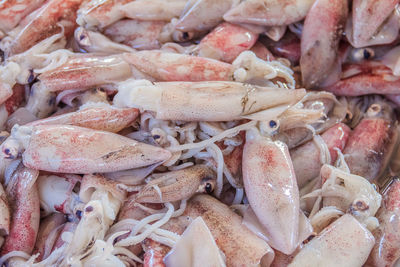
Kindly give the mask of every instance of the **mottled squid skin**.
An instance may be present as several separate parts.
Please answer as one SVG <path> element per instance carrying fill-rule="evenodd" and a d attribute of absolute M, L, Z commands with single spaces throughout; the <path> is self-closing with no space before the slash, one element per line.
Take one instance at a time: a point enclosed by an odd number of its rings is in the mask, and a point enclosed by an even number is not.
<path fill-rule="evenodd" d="M 376 216 L 378 219 L 380 224 L 378 228 L 373 231 L 376 241 L 375 245 L 371 253 L 367 265 L 379 267 L 387 267 L 394 266 L 395 262 L 400 258 L 400 235 L 399 231 L 400 227 L 400 179 L 395 178 L 383 194 L 383 204 L 378 212 Z"/>
<path fill-rule="evenodd" d="M 36 180 L 39 173 L 38 171 L 30 169 L 20 165 L 14 174 L 10 181 L 11 185 L 8 186 L 7 191 L 12 209 L 12 214 L 10 228 L 10 232 L 6 239 L 1 252 L 2 255 L 12 251 L 22 251 L 31 255 L 35 244 L 39 227 L 40 215 L 40 204 L 38 190 Z"/>
<path fill-rule="evenodd" d="M 375 61 L 366 61 L 362 63 L 346 64 L 343 65 L 343 72 L 352 73 L 352 76 L 345 77 L 333 84 L 322 88 L 325 90 L 333 93 L 338 96 L 360 96 L 372 94 L 379 94 L 392 95 L 400 93 L 400 78 L 394 75 L 391 69 L 379 62 Z"/>
<path fill-rule="evenodd" d="M 298 241 L 299 223 L 299 193 L 295 174 L 287 146 L 283 142 L 277 141 L 272 141 L 266 137 L 261 136 L 255 129 L 250 129 L 246 135 L 246 141 L 243 152 L 243 180 L 246 193 L 250 205 L 260 222 L 265 228 L 269 235 L 270 245 L 276 249 L 286 254 L 290 254 L 296 249 Z"/>
<path fill-rule="evenodd" d="M 80 89 L 85 90 L 99 85 L 108 84 L 130 78 L 132 74 L 129 64 L 124 61 L 119 55 L 106 56 L 102 56 L 90 54 L 71 56 L 66 63 L 55 69 L 45 72 L 38 76 L 41 86 L 52 92 L 57 92 L 72 89 Z"/>
<path fill-rule="evenodd" d="M 348 13 L 348 5 L 347 0 L 317 0 L 311 8 L 305 20 L 301 41 L 301 55 L 300 64 L 301 68 L 303 85 L 307 88 L 319 87 L 332 73 L 337 66 L 338 62 L 338 55 L 339 43 L 344 26 Z M 337 72 L 338 76 L 341 73 Z"/>
<path fill-rule="evenodd" d="M 366 115 L 354 129 L 350 136 L 343 152 L 351 173 L 361 176 L 371 181 L 376 180 L 386 167 L 394 149 L 398 136 L 395 125 L 392 118 L 393 114 L 392 108 L 383 102 L 381 103 L 372 104 Z"/>
<path fill-rule="evenodd" d="M 64 24 L 65 35 L 69 35 L 72 34 L 75 26 L 76 12 L 83 0 L 52 0 L 54 1 L 49 1 L 38 10 L 35 17 L 21 30 L 11 44 L 10 49 L 11 54 L 17 54 L 25 51 L 37 43 L 60 31 L 60 27 L 55 24 L 60 23 Z"/>
<path fill-rule="evenodd" d="M 159 81 L 219 81 L 217 80 L 225 81 L 232 80 L 233 70 L 231 65 L 217 60 L 201 57 L 158 51 L 142 51 L 134 53 L 127 53 L 122 56 L 129 63 L 135 66 L 139 70 L 149 75 Z"/>
<path fill-rule="evenodd" d="M 13 157 L 17 155 L 23 151 L 22 156 L 24 165 L 37 169 L 53 172 L 72 173 L 86 173 L 111 172 L 141 167 L 162 162 L 170 158 L 171 154 L 170 152 L 161 148 L 141 143 L 123 136 L 108 132 L 94 130 L 76 126 L 60 125 L 40 125 L 36 126 L 23 126 L 25 130 L 30 131 L 27 136 L 23 137 L 24 142 L 19 153 L 13 147 L 12 140 L 7 144 L 7 141 L 2 144 L 2 151 L 7 155 Z"/>
<path fill-rule="evenodd" d="M 242 218 L 234 212 L 227 206 L 211 196 L 203 194 L 199 194 L 190 199 L 184 213 L 180 218 L 188 223 L 187 216 L 193 220 L 199 216 L 201 216 L 212 234 L 218 247 L 222 250 L 226 257 L 226 262 L 227 266 L 239 267 L 248 266 L 257 266 L 262 260 L 268 262 L 272 261 L 273 256 L 273 252 L 267 243 L 255 235 L 242 224 Z"/>
<path fill-rule="evenodd" d="M 211 58 L 225 62 L 231 63 L 240 53 L 249 49 L 255 44 L 258 38 L 258 34 L 238 25 L 233 24 L 225 22 L 217 27 L 202 39 L 198 47 L 198 52 L 199 56 Z"/>
<path fill-rule="evenodd" d="M 112 132 L 116 133 L 132 124 L 139 114 L 139 110 L 134 108 L 116 108 L 109 105 L 103 105 L 99 106 L 96 106 L 84 108 L 77 111 L 54 116 L 28 123 L 29 126 L 46 125 L 73 125 L 98 130 Z"/>
<path fill-rule="evenodd" d="M 4 236 L 9 234 L 10 228 L 10 209 L 6 193 L 4 190 L 2 185 L 0 185 L 0 236 Z"/>
<path fill-rule="evenodd" d="M 216 179 L 215 173 L 208 167 L 204 165 L 196 165 L 184 169 L 165 173 L 160 177 L 150 181 L 137 193 L 135 201 L 145 203 L 160 203 L 171 202 L 189 198 L 196 193 L 211 193 L 215 185 Z M 160 192 L 153 187 L 158 186 Z"/>
<path fill-rule="evenodd" d="M 14 28 L 23 18 L 41 5 L 45 1 L 43 0 L 10 0 L 1 2 L 0 7 L 0 30 L 8 31 Z"/>

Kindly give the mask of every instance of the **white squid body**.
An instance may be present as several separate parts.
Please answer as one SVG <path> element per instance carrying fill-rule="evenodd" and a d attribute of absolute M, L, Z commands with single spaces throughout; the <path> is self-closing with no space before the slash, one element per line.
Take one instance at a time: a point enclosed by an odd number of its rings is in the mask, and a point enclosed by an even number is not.
<path fill-rule="evenodd" d="M 267 26 L 278 26 L 287 25 L 301 20 L 305 17 L 315 0 L 247 0 L 232 9 L 224 15 L 224 20 L 235 23 L 246 23 Z"/>
<path fill-rule="evenodd" d="M 40 175 L 37 180 L 39 191 L 40 203 L 43 210 L 44 210 L 45 214 L 49 214 L 55 212 L 60 212 L 68 214 L 72 213 L 74 205 L 77 204 L 78 196 L 72 191 L 77 181 L 71 181 L 63 177 L 58 176 L 54 175 Z"/>
<path fill-rule="evenodd" d="M 213 28 L 223 21 L 223 16 L 227 11 L 239 2 L 235 0 L 197 0 L 192 1 L 187 1 L 186 5 L 176 26 L 177 29 L 184 31 L 194 31 L 209 30 Z"/>
<path fill-rule="evenodd" d="M 210 231 L 202 218 L 198 217 L 192 222 L 184 232 L 178 242 L 174 246 L 170 252 L 164 259 L 164 261 L 167 267 L 184 267 L 188 266 L 197 267 L 226 267 L 225 262 L 213 237 Z"/>
<path fill-rule="evenodd" d="M 119 85 L 117 94 L 114 98 L 114 105 L 122 107 L 135 107 L 144 110 L 156 112 L 156 118 L 164 120 L 203 121 L 227 121 L 240 119 L 271 108 L 271 112 L 263 112 L 264 118 L 276 117 L 284 111 L 276 107 L 288 106 L 299 101 L 305 96 L 306 92 L 304 89 L 289 90 L 285 89 L 269 87 L 262 87 L 233 82 L 162 82 L 154 84 L 146 80 L 128 80 Z M 278 115 L 273 110 L 279 110 Z"/>
<path fill-rule="evenodd" d="M 246 193 L 250 205 L 260 222 L 268 232 L 269 244 L 274 248 L 288 255 L 294 252 L 298 244 L 299 222 L 299 193 L 296 179 L 293 167 L 287 146 L 283 143 L 279 141 L 274 142 L 267 138 L 260 135 L 256 129 L 250 129 L 246 135 L 246 142 L 243 153 L 243 180 Z"/>
<path fill-rule="evenodd" d="M 375 242 L 373 235 L 351 215 L 345 214 L 322 231 L 319 236 L 318 236 L 313 239 L 303 247 L 293 260 L 289 267 L 305 266 L 312 267 L 317 267 L 321 266 L 328 267 L 332 267 L 336 266 L 347 267 L 363 266 Z"/>

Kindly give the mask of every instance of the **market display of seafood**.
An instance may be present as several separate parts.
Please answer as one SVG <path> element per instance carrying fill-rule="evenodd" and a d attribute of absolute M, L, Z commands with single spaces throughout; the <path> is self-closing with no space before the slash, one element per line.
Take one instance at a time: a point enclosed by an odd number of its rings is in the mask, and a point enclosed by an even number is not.
<path fill-rule="evenodd" d="M 400 0 L 53 0 L 2 0 L 0 7 L 0 266 L 44 266 L 243 267 L 334 267 L 383 267 L 400 266 L 400 113 Z"/>

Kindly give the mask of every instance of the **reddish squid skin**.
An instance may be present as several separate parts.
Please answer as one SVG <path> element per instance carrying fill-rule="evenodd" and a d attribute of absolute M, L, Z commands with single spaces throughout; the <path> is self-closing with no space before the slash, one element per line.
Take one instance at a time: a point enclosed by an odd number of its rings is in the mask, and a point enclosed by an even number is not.
<path fill-rule="evenodd" d="M 289 60 L 293 65 L 297 65 L 299 61 L 301 56 L 301 52 L 300 41 L 298 37 L 294 34 L 290 32 L 287 32 L 282 39 L 277 42 L 275 42 L 265 37 L 260 37 L 260 41 L 265 44 L 266 44 L 267 48 L 271 51 L 274 56 L 279 57 L 283 57 Z"/>
<path fill-rule="evenodd" d="M 8 31 L 14 28 L 23 18 L 41 5 L 45 0 L 8 0 L 0 2 L 0 29 L 3 30 Z M 18 5 L 18 8 L 15 7 Z M 23 6 L 23 8 L 20 7 Z"/>
<path fill-rule="evenodd" d="M 32 126 L 41 125 L 55 125 L 59 124 L 66 125 L 73 125 L 98 130 L 112 132 L 116 133 L 132 124 L 136 119 L 139 114 L 139 110 L 135 108 L 117 108 L 109 106 L 102 106 L 98 107 L 94 106 L 95 107 L 89 107 L 78 111 L 50 117 L 32 122 L 27 124 Z"/>
<path fill-rule="evenodd" d="M 226 265 L 234 267 L 257 266 L 260 262 L 262 257 L 267 254 L 271 256 L 272 250 L 267 243 L 258 237 L 246 227 L 242 223 L 242 218 L 234 212 L 226 205 L 209 195 L 203 194 L 198 194 L 190 199 L 183 216 L 179 217 L 174 221 L 170 220 L 172 228 L 166 228 L 179 234 L 183 233 L 183 229 L 176 229 L 176 225 L 186 225 L 191 221 L 186 218 L 188 217 L 193 220 L 201 216 L 214 238 L 217 245 L 226 256 Z"/>
<path fill-rule="evenodd" d="M 383 195 L 383 203 L 376 216 L 378 219 L 380 224 L 378 228 L 373 232 L 376 242 L 374 247 L 367 262 L 372 266 L 381 267 L 389 267 L 393 266 L 396 260 L 400 258 L 400 231 L 399 233 L 400 225 L 400 182 L 399 178 L 394 178 L 391 183 Z"/>
<path fill-rule="evenodd" d="M 123 56 L 126 61 L 134 66 L 141 71 L 153 77 L 158 81 L 227 81 L 232 80 L 232 75 L 233 69 L 231 65 L 220 61 L 208 58 L 187 55 L 157 51 L 141 51 L 134 53 L 127 53 Z"/>
<path fill-rule="evenodd" d="M 346 146 L 343 152 L 347 163 L 350 169 L 351 173 L 361 176 L 371 181 L 377 179 L 387 164 L 390 157 L 393 151 L 397 136 L 397 132 L 391 121 L 385 118 L 379 117 L 372 118 L 364 118 L 355 128 L 349 138 Z"/>
<path fill-rule="evenodd" d="M 1 255 L 5 254 L 12 251 L 22 251 L 31 255 L 35 244 L 40 222 L 40 203 L 37 184 L 31 181 L 35 181 L 38 175 L 38 171 L 33 170 L 20 166 L 14 175 L 15 181 L 11 189 L 7 192 L 10 198 L 10 203 L 13 211 L 10 228 L 10 234 L 6 237 L 5 242 L 2 248 Z"/>
<path fill-rule="evenodd" d="M 4 102 L 6 109 L 9 115 L 10 115 L 17 109 L 18 109 L 25 100 L 25 88 L 23 85 L 17 84 L 12 88 L 13 92 L 11 96 Z"/>
<path fill-rule="evenodd" d="M 246 194 L 251 207 L 261 223 L 269 233 L 270 245 L 274 248 L 286 254 L 293 253 L 297 245 L 298 239 L 299 217 L 299 193 L 295 174 L 288 149 L 285 143 L 278 141 L 274 142 L 267 138 L 262 136 L 254 130 L 248 130 L 246 136 L 246 141 L 243 152 L 243 181 Z"/>
<path fill-rule="evenodd" d="M 242 180 L 242 162 L 243 152 L 245 141 L 245 132 L 241 131 L 239 134 L 242 139 L 242 144 L 238 146 L 235 147 L 232 152 L 228 154 L 223 156 L 226 166 L 237 182 Z M 219 148 L 224 149 L 225 145 L 221 142 L 219 143 L 215 143 L 217 144 Z"/>
<path fill-rule="evenodd" d="M 166 266 L 163 261 L 164 256 L 167 254 L 170 249 L 168 247 L 157 242 L 147 238 L 147 239 L 144 240 L 143 244 L 143 248 L 145 252 L 144 255 L 144 267 L 164 267 Z"/>
<path fill-rule="evenodd" d="M 266 61 L 270 61 L 275 60 L 275 58 L 271 51 L 269 51 L 267 47 L 263 44 L 261 42 L 257 41 L 253 47 L 249 50 L 255 53 L 257 57 Z"/>
<path fill-rule="evenodd" d="M 365 62 L 358 64 L 348 64 L 343 66 L 343 72 L 355 73 L 357 74 L 345 78 L 332 85 L 322 88 L 325 90 L 333 93 L 338 96 L 359 96 L 371 94 L 400 94 L 400 79 L 392 74 L 392 70 L 379 62 L 371 62 Z"/>
<path fill-rule="evenodd" d="M 348 13 L 348 4 L 347 0 L 317 0 L 313 5 L 306 17 L 302 33 L 301 48 L 301 56 L 300 63 L 302 75 L 303 85 L 307 88 L 317 87 L 325 81 L 338 64 L 338 55 L 339 43 Z"/>
<path fill-rule="evenodd" d="M 208 57 L 230 63 L 242 52 L 250 49 L 256 42 L 258 38 L 258 34 L 254 33 L 247 29 L 243 27 L 226 22 L 221 24 L 212 31 L 202 39 L 199 45 L 199 55 L 202 57 Z"/>
<path fill-rule="evenodd" d="M 89 129 L 76 126 L 60 125 L 39 125 L 37 126 L 32 126 L 32 134 L 30 138 L 29 143 L 22 155 L 24 164 L 33 168 L 52 172 L 75 173 L 79 173 L 83 174 L 87 173 L 110 172 L 135 168 L 146 166 L 167 160 L 171 156 L 170 152 L 161 148 L 145 144 L 113 133 Z"/>
<path fill-rule="evenodd" d="M 63 21 L 65 35 L 68 36 L 72 34 L 76 24 L 75 22 L 76 18 L 76 12 L 83 0 L 51 0 L 41 7 L 36 17 L 25 26 L 17 36 L 11 45 L 11 54 L 17 54 L 23 52 L 39 42 L 61 30 L 56 24 L 59 22 Z"/>
<path fill-rule="evenodd" d="M 304 144 L 291 150 L 290 149 L 290 153 L 296 175 L 298 185 L 300 188 L 306 184 L 309 180 L 314 178 L 318 176 L 323 163 L 320 156 L 320 148 L 316 145 L 314 141 L 310 141 Z M 321 136 L 327 146 L 329 150 L 331 160 L 328 164 L 334 164 L 337 158 L 337 152 L 335 149 L 343 150 L 344 149 L 350 134 L 351 130 L 348 126 L 342 123 L 338 123 L 330 128 L 324 132 Z"/>
<path fill-rule="evenodd" d="M 66 63 L 59 67 L 50 71 L 42 73 L 38 78 L 43 86 L 49 91 L 56 92 L 71 89 L 89 89 L 98 85 L 102 85 L 131 78 L 131 70 L 129 64 L 122 60 L 118 55 L 114 56 L 101 56 L 88 54 L 74 56 L 69 58 Z"/>

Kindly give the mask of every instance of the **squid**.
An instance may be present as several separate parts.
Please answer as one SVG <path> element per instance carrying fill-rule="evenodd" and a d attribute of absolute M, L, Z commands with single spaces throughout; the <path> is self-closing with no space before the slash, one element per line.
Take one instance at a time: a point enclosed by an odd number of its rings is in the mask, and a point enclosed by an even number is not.
<path fill-rule="evenodd" d="M 228 11 L 224 16 L 224 20 L 234 23 L 246 23 L 267 26 L 278 26 L 287 25 L 301 20 L 306 16 L 315 0 L 247 0 Z"/>
<path fill-rule="evenodd" d="M 314 192 L 309 194 L 309 196 L 314 196 L 321 195 L 323 198 L 323 207 L 335 207 L 336 211 L 332 212 L 335 214 L 340 214 L 340 212 L 347 212 L 351 214 L 371 231 L 377 227 L 378 223 L 375 215 L 381 205 L 382 197 L 377 191 L 374 185 L 373 185 L 366 179 L 360 176 L 352 174 L 338 168 L 326 164 L 321 167 L 321 181 L 322 187 Z M 319 213 L 323 213 L 324 211 L 320 209 Z M 318 213 L 313 216 L 317 217 Z"/>
<path fill-rule="evenodd" d="M 169 21 L 173 18 L 179 16 L 185 5 L 186 1 L 184 0 L 174 0 L 166 2 L 161 0 L 153 0 L 149 1 L 145 0 L 134 1 L 128 0 L 121 0 L 113 1 L 109 0 L 98 2 L 100 1 L 92 0 L 87 2 L 78 10 L 77 23 L 82 26 L 89 29 L 98 28 L 103 28 L 112 24 L 121 19 L 125 18 L 154 21 L 155 20 Z"/>
<path fill-rule="evenodd" d="M 2 185 L 0 185 L 0 235 L 0 245 L 2 245 L 5 236 L 9 235 L 10 231 L 10 209 L 6 193 Z"/>
<path fill-rule="evenodd" d="M 274 257 L 273 251 L 266 242 L 259 238 L 244 226 L 242 225 L 240 216 L 231 211 L 228 207 L 211 196 L 200 194 L 191 198 L 183 215 L 189 217 L 193 220 L 199 216 L 201 216 L 211 233 L 217 245 L 226 256 L 226 266 L 255 266 L 261 263 L 268 266 Z"/>
<path fill-rule="evenodd" d="M 338 57 L 339 42 L 344 28 L 348 13 L 347 0 L 317 0 L 312 7 L 307 15 L 301 37 L 301 54 L 300 63 L 303 85 L 307 88 L 314 88 L 326 83 L 333 83 L 339 79 L 340 71 L 340 63 Z"/>
<path fill-rule="evenodd" d="M 75 213 L 75 208 L 77 204 L 79 204 L 78 196 L 73 190 L 76 185 L 81 179 L 81 177 L 76 175 L 65 175 L 61 176 L 51 175 L 40 175 L 38 178 L 39 198 L 40 196 L 41 207 L 43 210 L 43 214 L 46 215 L 56 212 L 72 215 Z"/>
<path fill-rule="evenodd" d="M 111 172 L 147 166 L 156 163 L 160 163 L 169 159 L 172 154 L 168 151 L 161 148 L 141 143 L 123 136 L 112 133 L 84 128 L 76 126 L 56 125 L 19 126 L 15 124 L 10 138 L 2 144 L 2 151 L 5 158 L 15 158 L 22 154 L 22 159 L 25 166 L 30 166 L 35 169 L 43 170 L 52 172 L 79 173 Z"/>
<path fill-rule="evenodd" d="M 371 233 L 351 215 L 346 214 L 339 218 L 326 228 L 303 247 L 288 266 L 289 267 L 302 266 L 324 266 L 328 267 L 332 266 L 347 266 L 345 267 L 361 266 L 365 263 L 371 250 L 374 246 L 375 240 Z"/>
<path fill-rule="evenodd" d="M 287 146 L 283 143 L 279 141 L 274 142 L 260 135 L 257 129 L 252 129 L 247 131 L 246 136 L 246 141 L 243 152 L 243 180 L 246 193 L 250 205 L 260 222 L 268 232 L 269 244 L 274 248 L 286 254 L 292 254 L 297 247 L 299 228 L 299 193 L 295 174 Z"/>
<path fill-rule="evenodd" d="M 20 1 L 14 0 L 16 1 L 5 1 L 0 4 L 0 30 L 5 31 L 9 31 L 13 29 L 24 17 L 33 11 L 41 6 L 44 0 L 26 0 Z"/>
<path fill-rule="evenodd" d="M 375 36 L 381 29 L 382 25 L 395 10 L 396 5 L 400 2 L 397 0 L 391 0 L 377 1 L 369 0 L 365 1 L 361 0 L 354 0 L 352 8 L 352 36 L 352 43 L 354 47 L 362 47 L 367 46 L 369 41 L 372 39 L 379 39 Z M 390 39 L 387 43 L 391 43 Z M 394 35 L 397 36 L 397 33 Z M 397 30 L 398 32 L 398 25 Z"/>
<path fill-rule="evenodd" d="M 66 215 L 59 213 L 53 213 L 45 218 L 41 221 L 33 254 L 39 253 L 40 254 L 36 259 L 40 261 L 47 258 L 50 254 L 57 239 L 63 228 L 66 221 Z"/>
<path fill-rule="evenodd" d="M 38 78 L 40 82 L 40 86 L 51 92 L 56 92 L 71 89 L 88 89 L 98 85 L 102 85 L 124 80 L 130 78 L 132 74 L 128 63 L 127 63 L 121 59 L 120 55 L 102 56 L 87 54 L 77 54 L 67 58 L 66 62 L 57 68 L 47 72 L 42 73 Z"/>
<path fill-rule="evenodd" d="M 100 33 L 88 30 L 81 27 L 77 27 L 74 33 L 75 40 L 79 46 L 81 48 L 90 53 L 97 53 L 112 54 L 128 52 L 134 52 L 135 50 L 128 46 L 121 44 L 116 43 L 111 40 L 104 35 Z"/>
<path fill-rule="evenodd" d="M 201 57 L 151 50 L 149 51 L 142 51 L 134 53 L 124 54 L 123 57 L 128 63 L 133 65 L 139 70 L 159 81 L 227 81 L 232 79 L 233 73 L 233 67 L 229 64 L 215 60 Z"/>
<path fill-rule="evenodd" d="M 27 126 L 50 125 L 73 125 L 98 130 L 116 133 L 129 126 L 135 121 L 139 114 L 138 110 L 134 108 L 116 108 L 107 104 L 93 104 L 91 103 L 80 107 L 78 111 L 62 114 L 57 116 L 53 116 L 43 119 L 34 121 L 27 124 Z"/>
<path fill-rule="evenodd" d="M 182 267 L 189 266 L 198 267 L 202 266 L 217 267 L 221 267 L 226 266 L 222 255 L 211 233 L 202 217 L 198 217 L 192 221 L 192 222 L 183 233 L 180 240 L 175 245 L 169 253 L 165 257 L 166 266 Z M 191 257 L 185 257 L 182 255 L 191 255 Z"/>
<path fill-rule="evenodd" d="M 128 19 L 122 19 L 105 28 L 104 33 L 105 35 L 115 42 L 122 43 L 133 48 L 138 50 L 157 49 L 161 48 L 162 40 L 162 36 L 164 31 L 167 24 L 166 22 L 157 20 L 153 21 L 147 21 Z"/>
<path fill-rule="evenodd" d="M 384 266 L 394 266 L 396 261 L 400 258 L 400 236 L 398 230 L 400 226 L 400 201 L 399 197 L 400 189 L 400 179 L 396 178 L 390 180 L 388 185 L 383 194 L 383 204 L 377 214 L 380 225 L 373 233 L 375 237 L 376 241 L 375 245 L 371 253 L 367 264 L 371 264 L 371 266 L 383 267 Z"/>
<path fill-rule="evenodd" d="M 103 240 L 109 227 L 116 218 L 119 210 L 126 196 L 126 192 L 120 190 L 115 182 L 106 179 L 99 175 L 86 175 L 83 177 L 79 195 L 80 199 L 86 204 L 82 212 L 82 217 L 73 234 L 71 242 L 67 246 L 65 250 L 64 260 L 64 264 L 72 263 L 76 260 L 79 260 L 88 255 L 81 255 L 80 253 L 89 246 L 93 245 L 92 241 L 98 239 Z M 89 259 L 84 259 L 90 261 L 90 256 Z"/>
<path fill-rule="evenodd" d="M 215 186 L 216 180 L 215 174 L 213 172 L 210 168 L 203 165 L 196 165 L 184 169 L 161 174 L 160 177 L 150 180 L 136 195 L 135 201 L 146 203 L 158 203 L 171 202 L 189 198 L 196 193 L 212 193 Z"/>
<path fill-rule="evenodd" d="M 380 62 L 374 61 L 366 61 L 362 63 L 346 64 L 343 65 L 343 73 L 341 79 L 335 83 L 325 86 L 323 89 L 339 96 L 360 96 L 372 94 L 396 95 L 400 93 L 399 87 L 400 83 L 400 78 L 394 75 L 393 74 L 392 70 Z"/>
<path fill-rule="evenodd" d="M 251 48 L 256 42 L 258 38 L 258 34 L 238 25 L 233 24 L 225 22 L 216 27 L 215 29 L 203 38 L 196 49 L 196 52 L 199 56 L 211 58 L 225 62 L 230 63 L 242 52 L 247 50 Z"/>
<path fill-rule="evenodd" d="M 3 246 L 1 252 L 3 256 L 8 253 L 14 251 L 22 251 L 26 253 L 31 254 L 34 248 L 39 228 L 40 216 L 40 210 L 39 195 L 36 180 L 39 174 L 37 170 L 30 169 L 20 164 L 12 176 L 8 184 L 6 189 L 12 209 L 9 234 L 6 238 Z M 13 257 L 10 255 L 12 257 L 9 262 L 19 261 L 19 257 Z"/>
<path fill-rule="evenodd" d="M 277 116 L 276 111 L 279 115 L 289 106 L 299 101 L 305 96 L 306 92 L 304 89 L 289 90 L 285 89 L 265 87 L 261 87 L 232 82 L 182 82 L 154 83 L 144 80 L 129 80 L 118 85 L 118 92 L 114 99 L 114 105 L 121 107 L 135 107 L 141 110 L 155 111 L 157 119 L 168 120 L 197 121 L 225 121 L 236 120 L 249 117 L 254 114 L 261 111 L 266 110 L 266 114 L 262 113 L 265 120 L 269 118 Z"/>
<path fill-rule="evenodd" d="M 176 25 L 176 28 L 182 31 L 200 31 L 209 30 L 213 28 L 219 24 L 223 21 L 223 15 L 239 2 L 235 0 L 221 0 L 217 1 L 211 0 L 195 0 L 193 1 L 187 1 L 187 2 L 179 20 Z"/>
<path fill-rule="evenodd" d="M 21 30 L 11 43 L 8 54 L 17 54 L 25 51 L 44 39 L 60 31 L 60 27 L 56 24 L 62 25 L 64 29 L 64 34 L 67 36 L 72 34 L 75 24 L 76 12 L 83 1 L 81 0 L 70 0 L 66 1 L 60 0 L 52 0 L 40 7 L 34 14 L 35 16 L 30 15 L 30 20 Z"/>
<path fill-rule="evenodd" d="M 377 180 L 383 172 L 388 164 L 394 149 L 398 136 L 393 116 L 393 110 L 391 106 L 383 100 L 377 99 L 374 103 L 370 105 L 364 117 L 355 128 L 349 138 L 345 148 L 343 151 L 345 159 L 352 173 L 359 175 L 371 181 Z"/>

